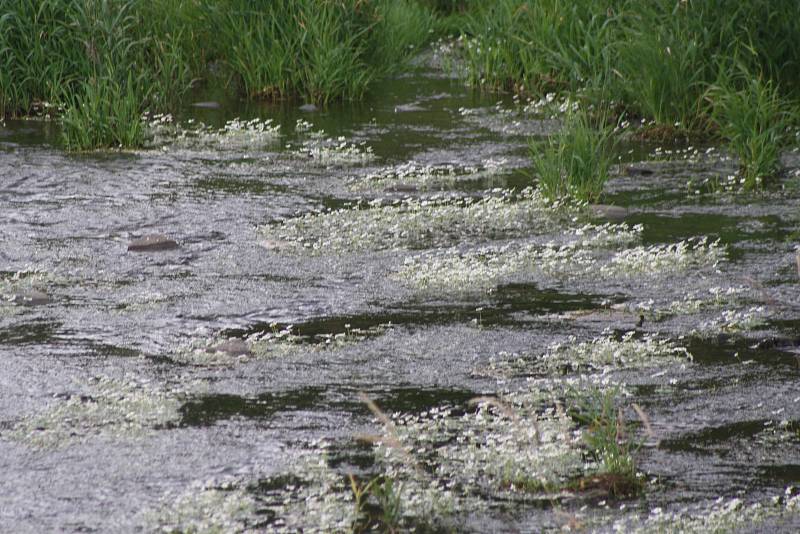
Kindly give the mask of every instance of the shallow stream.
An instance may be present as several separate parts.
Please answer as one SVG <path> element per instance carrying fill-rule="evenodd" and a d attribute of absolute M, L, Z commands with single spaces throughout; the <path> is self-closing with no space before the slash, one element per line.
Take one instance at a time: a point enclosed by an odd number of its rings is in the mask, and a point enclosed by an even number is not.
<path fill-rule="evenodd" d="M 7 532 L 201 530 L 336 530 L 348 525 L 348 472 L 365 479 L 382 471 L 377 451 L 358 437 L 383 431 L 358 394 L 362 391 L 389 415 L 421 417 L 447 406 L 449 418 L 485 413 L 470 402 L 473 398 L 551 392 L 534 402 L 539 412 L 564 401 L 562 381 L 593 388 L 617 385 L 626 418 L 639 422 L 633 403 L 646 413 L 651 433 L 637 426 L 642 444 L 635 457 L 646 484 L 638 497 L 613 499 L 591 491 L 512 492 L 484 477 L 486 443 L 442 458 L 442 473 L 465 473 L 452 503 L 419 518 L 427 493 L 410 482 L 405 486 L 406 527 L 425 525 L 433 530 L 535 532 L 548 529 L 649 531 L 663 523 L 676 530 L 704 529 L 701 518 L 716 514 L 734 531 L 799 530 L 800 509 L 793 486 L 800 482 L 800 241 L 800 155 L 786 153 L 784 188 L 753 197 L 711 192 L 703 180 L 726 179 L 737 167 L 719 148 L 625 145 L 603 201 L 619 209 L 549 206 L 529 190 L 528 139 L 558 129 L 558 105 L 540 110 L 509 98 L 480 95 L 437 72 L 425 70 L 381 84 L 368 102 L 302 112 L 297 103 L 262 107 L 203 93 L 198 99 L 219 99 L 220 107 L 188 107 L 170 122 L 162 119 L 151 149 L 68 156 L 56 146 L 55 124 L 13 120 L 0 127 L 0 295 L 0 529 Z M 161 233 L 179 245 L 171 250 L 128 250 L 131 241 Z M 613 353 L 608 362 L 596 360 L 602 349 Z M 468 488 L 470 468 L 481 484 Z M 462 467 L 443 466 L 461 455 Z"/>

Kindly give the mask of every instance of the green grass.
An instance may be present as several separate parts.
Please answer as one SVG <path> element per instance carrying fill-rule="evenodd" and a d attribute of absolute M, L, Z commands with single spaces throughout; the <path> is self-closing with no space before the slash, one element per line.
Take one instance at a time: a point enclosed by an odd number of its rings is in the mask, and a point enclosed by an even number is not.
<path fill-rule="evenodd" d="M 4 116 L 28 115 L 48 102 L 51 110 L 63 109 L 63 143 L 68 150 L 140 146 L 143 141 L 139 116 L 145 110 L 156 112 L 174 109 L 193 84 L 208 78 L 220 68 L 248 97 L 272 99 L 295 98 L 324 103 L 334 100 L 362 98 L 372 82 L 403 67 L 410 56 L 431 39 L 435 22 L 433 9 L 414 0 L 184 0 L 6 0 L 0 19 L 0 113 Z"/>
<path fill-rule="evenodd" d="M 575 393 L 576 404 L 571 412 L 572 417 L 586 428 L 584 435 L 584 442 L 590 455 L 598 464 L 596 473 L 575 482 L 576 489 L 583 490 L 601 489 L 616 497 L 627 496 L 637 493 L 641 488 L 641 479 L 637 475 L 637 470 L 634 456 L 641 446 L 641 442 L 634 437 L 635 428 L 625 420 L 622 410 L 617 404 L 620 392 L 613 390 Z"/>
<path fill-rule="evenodd" d="M 745 72 L 741 76 L 709 89 L 708 95 L 713 107 L 713 118 L 722 137 L 727 140 L 728 149 L 739 159 L 739 184 L 741 189 L 750 191 L 762 188 L 771 179 L 775 178 L 781 169 L 780 157 L 782 149 L 786 147 L 793 138 L 790 128 L 797 123 L 797 106 L 782 98 L 773 82 L 749 75 Z"/>
<path fill-rule="evenodd" d="M 532 142 L 531 147 L 531 155 L 538 178 L 538 186 L 544 196 L 550 200 L 571 199 L 588 202 L 597 201 L 602 193 L 613 159 L 611 129 L 601 120 L 594 120 L 585 112 L 578 111 L 568 114 L 562 129 L 544 142 Z"/>

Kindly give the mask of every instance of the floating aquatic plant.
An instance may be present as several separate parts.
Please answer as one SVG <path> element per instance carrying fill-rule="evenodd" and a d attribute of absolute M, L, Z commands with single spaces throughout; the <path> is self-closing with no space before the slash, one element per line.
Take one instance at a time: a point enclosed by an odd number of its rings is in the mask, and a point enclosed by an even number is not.
<path fill-rule="evenodd" d="M 461 180 L 474 180 L 479 178 L 498 174 L 506 163 L 504 159 L 499 160 L 489 159 L 480 165 L 472 166 L 459 166 L 451 164 L 441 165 L 420 164 L 413 161 L 385 168 L 351 180 L 350 188 L 354 190 L 363 190 L 386 189 L 405 187 L 411 187 L 422 190 L 452 185 Z"/>
<path fill-rule="evenodd" d="M 684 348 L 668 340 L 659 338 L 656 334 L 647 334 L 638 339 L 635 331 L 628 331 L 619 339 L 607 335 L 599 337 L 587 342 L 577 342 L 574 337 L 566 342 L 552 345 L 541 358 L 541 365 L 550 370 L 566 368 L 579 369 L 586 366 L 602 371 L 627 368 L 657 367 L 692 360 L 691 354 Z"/>
<path fill-rule="evenodd" d="M 559 223 L 569 212 L 565 205 L 548 203 L 534 190 L 529 188 L 517 193 L 502 189 L 494 189 L 484 198 L 450 198 L 438 196 L 427 199 L 384 200 L 380 198 L 351 207 L 308 214 L 261 227 L 261 233 L 270 240 L 285 244 L 287 250 L 334 254 L 343 251 L 376 250 L 399 248 L 418 248 L 448 244 L 468 236 L 479 238 L 495 238 L 538 233 L 557 227 Z"/>
<path fill-rule="evenodd" d="M 329 138 L 319 135 L 314 135 L 302 142 L 301 146 L 292 150 L 295 156 L 308 160 L 314 164 L 323 166 L 336 165 L 352 165 L 369 163 L 375 156 L 371 147 L 364 142 L 354 143 L 341 136 L 337 138 Z M 290 144 L 287 148 L 292 148 Z"/>
<path fill-rule="evenodd" d="M 710 532 L 758 531 L 777 520 L 788 519 L 791 524 L 795 522 L 800 510 L 800 496 L 793 487 L 788 487 L 784 495 L 775 497 L 770 501 L 746 504 L 742 499 L 736 498 L 728 499 L 721 497 L 704 506 L 684 507 L 669 512 L 660 507 L 651 509 L 649 515 L 643 518 L 635 516 L 615 520 L 603 517 L 587 518 L 590 523 L 597 526 L 610 523 L 613 532 L 639 534 L 679 532 L 689 534 L 704 534 Z"/>
<path fill-rule="evenodd" d="M 277 323 L 271 332 L 253 334 L 245 339 L 221 339 L 216 337 L 194 340 L 177 350 L 172 356 L 174 361 L 197 366 L 229 366 L 255 359 L 263 359 L 280 358 L 288 356 L 341 349 L 372 337 L 382 335 L 392 324 L 379 325 L 363 329 L 353 328 L 347 323 L 343 332 L 308 335 L 298 335 L 293 324 L 279 329 Z"/>
<path fill-rule="evenodd" d="M 147 523 L 154 525 L 162 532 L 243 532 L 249 524 L 255 522 L 258 504 L 252 495 L 245 492 L 237 481 L 215 482 L 196 482 L 182 494 L 175 496 L 168 495 L 162 498 L 161 508 L 146 514 Z"/>
<path fill-rule="evenodd" d="M 740 332 L 753 330 L 766 325 L 768 314 L 767 309 L 763 306 L 752 306 L 748 309 L 730 310 L 726 310 L 722 311 L 721 315 L 709 321 L 704 322 L 700 327 L 700 331 L 715 332 Z"/>
<path fill-rule="evenodd" d="M 705 268 L 714 268 L 726 258 L 726 247 L 717 240 L 712 242 L 706 237 L 701 238 L 691 238 L 677 243 L 660 245 L 642 246 L 624 250 L 614 255 L 608 264 L 604 265 L 600 268 L 600 274 L 608 276 L 670 275 L 694 269 Z"/>
<path fill-rule="evenodd" d="M 606 223 L 602 225 L 586 225 L 567 231 L 566 244 L 547 243 L 542 245 L 509 243 L 500 247 L 486 247 L 462 253 L 444 252 L 406 258 L 403 267 L 394 275 L 400 280 L 423 291 L 466 292 L 485 291 L 524 276 L 538 275 L 561 279 L 573 276 L 584 276 L 590 274 L 597 264 L 591 250 L 638 242 L 643 228 L 639 225 L 631 227 L 625 223 L 619 224 Z"/>
<path fill-rule="evenodd" d="M 15 439 L 39 447 L 54 447 L 98 435 L 116 438 L 141 436 L 178 419 L 183 391 L 170 391 L 155 388 L 145 381 L 123 380 L 102 376 L 93 378 L 76 393 L 55 398 L 50 409 L 38 415 L 23 420 L 17 424 L 10 435 Z"/>
<path fill-rule="evenodd" d="M 215 148 L 229 150 L 251 150 L 272 145 L 280 138 L 280 126 L 272 124 L 272 119 L 261 120 L 257 118 L 249 120 L 243 120 L 235 118 L 228 121 L 220 128 L 215 128 L 190 119 L 184 124 L 176 124 L 171 114 L 148 114 L 144 115 L 146 134 L 150 140 L 148 147 L 161 147 L 165 149 L 170 147 L 187 148 Z"/>

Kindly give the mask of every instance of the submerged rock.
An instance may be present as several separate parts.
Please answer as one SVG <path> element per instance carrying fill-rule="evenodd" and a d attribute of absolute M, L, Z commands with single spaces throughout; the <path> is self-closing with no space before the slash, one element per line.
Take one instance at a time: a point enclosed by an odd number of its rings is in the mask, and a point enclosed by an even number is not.
<path fill-rule="evenodd" d="M 299 106 L 298 110 L 305 112 L 314 112 L 318 111 L 318 107 L 314 104 L 310 103 Z"/>
<path fill-rule="evenodd" d="M 25 306 L 37 306 L 49 304 L 51 301 L 50 297 L 46 294 L 42 292 L 34 290 L 27 291 L 22 291 L 14 293 L 11 296 L 10 301 L 15 304 Z"/>
<path fill-rule="evenodd" d="M 625 168 L 625 173 L 629 176 L 649 176 L 654 174 L 654 171 L 651 169 L 640 167 L 629 166 Z"/>
<path fill-rule="evenodd" d="M 589 206 L 589 208 L 594 216 L 607 219 L 613 221 L 623 221 L 630 211 L 626 208 L 612 205 L 598 204 L 593 204 Z"/>
<path fill-rule="evenodd" d="M 152 234 L 135 239 L 128 244 L 128 251 L 160 251 L 173 250 L 179 248 L 178 242 L 162 234 Z"/>
<path fill-rule="evenodd" d="M 221 108 L 221 103 L 214 101 L 198 101 L 200 102 L 195 102 L 191 104 L 192 107 L 208 109 L 217 109 Z"/>
<path fill-rule="evenodd" d="M 413 103 L 399 105 L 394 108 L 394 113 L 411 112 L 416 112 L 425 111 L 425 108 L 422 107 L 415 102 L 411 102 Z"/>

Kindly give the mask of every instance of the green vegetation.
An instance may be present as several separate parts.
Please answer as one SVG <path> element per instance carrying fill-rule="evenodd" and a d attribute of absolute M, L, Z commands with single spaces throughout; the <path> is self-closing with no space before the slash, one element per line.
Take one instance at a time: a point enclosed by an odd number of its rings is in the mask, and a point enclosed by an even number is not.
<path fill-rule="evenodd" d="M 642 444 L 633 438 L 634 427 L 626 423 L 622 409 L 617 406 L 620 391 L 613 390 L 596 390 L 588 394 L 584 392 L 576 394 L 576 404 L 571 416 L 578 422 L 587 426 L 587 430 L 583 434 L 585 443 L 593 460 L 597 462 L 597 472 L 576 482 L 576 488 L 584 491 L 602 489 L 604 493 L 618 497 L 635 494 L 641 489 L 641 480 L 637 475 L 636 464 L 633 456 Z"/>
<path fill-rule="evenodd" d="M 760 78 L 745 75 L 740 77 L 739 84 L 729 84 L 713 87 L 708 91 L 714 104 L 713 116 L 723 137 L 728 140 L 730 150 L 738 157 L 740 165 L 740 184 L 743 189 L 750 190 L 759 188 L 765 179 L 777 174 L 781 168 L 780 157 L 781 150 L 790 142 L 790 127 L 796 120 L 797 112 L 791 110 L 796 108 L 780 96 L 774 84 L 770 81 L 765 81 Z"/>
<path fill-rule="evenodd" d="M 642 119 L 646 127 L 638 131 L 638 136 L 668 139 L 713 135 L 730 144 L 731 151 L 739 157 L 744 188 L 750 190 L 779 171 L 777 153 L 786 141 L 785 128 L 792 122 L 794 114 L 785 113 L 787 99 L 797 97 L 800 64 L 800 20 L 796 15 L 797 4 L 791 0 L 740 2 L 717 0 L 655 0 L 647 3 L 634 0 L 498 0 L 494 2 L 474 2 L 461 37 L 465 76 L 471 83 L 489 89 L 511 89 L 527 94 L 554 90 L 576 94 L 587 104 L 610 106 L 631 118 Z M 731 84 L 732 72 L 750 73 Z"/>
<path fill-rule="evenodd" d="M 535 168 L 539 176 L 539 188 L 544 196 L 551 200 L 566 198 L 573 198 L 588 202 L 597 200 L 602 192 L 613 157 L 611 150 L 612 146 L 611 128 L 601 122 L 595 125 L 589 115 L 583 112 L 575 112 L 569 114 L 561 131 L 549 137 L 543 149 L 538 141 L 531 144 L 531 153 Z"/>
<path fill-rule="evenodd" d="M 255 3 L 242 0 L 200 0 L 180 2 L 165 0 L 8 0 L 0 17 L 0 115 L 46 114 L 63 118 L 63 142 L 70 151 L 107 147 L 135 147 L 143 144 L 142 111 L 160 112 L 174 107 L 193 84 L 211 78 L 218 72 L 250 97 L 272 99 L 297 97 L 316 102 L 362 97 L 372 81 L 393 71 L 430 38 L 434 22 L 432 9 L 413 0 L 263 0 Z"/>
<path fill-rule="evenodd" d="M 402 492 L 402 483 L 397 483 L 390 477 L 377 476 L 364 483 L 360 483 L 353 475 L 348 475 L 354 503 L 354 522 L 350 529 L 354 533 L 376 531 L 393 533 L 401 530 L 400 526 L 402 518 L 403 505 Z"/>

